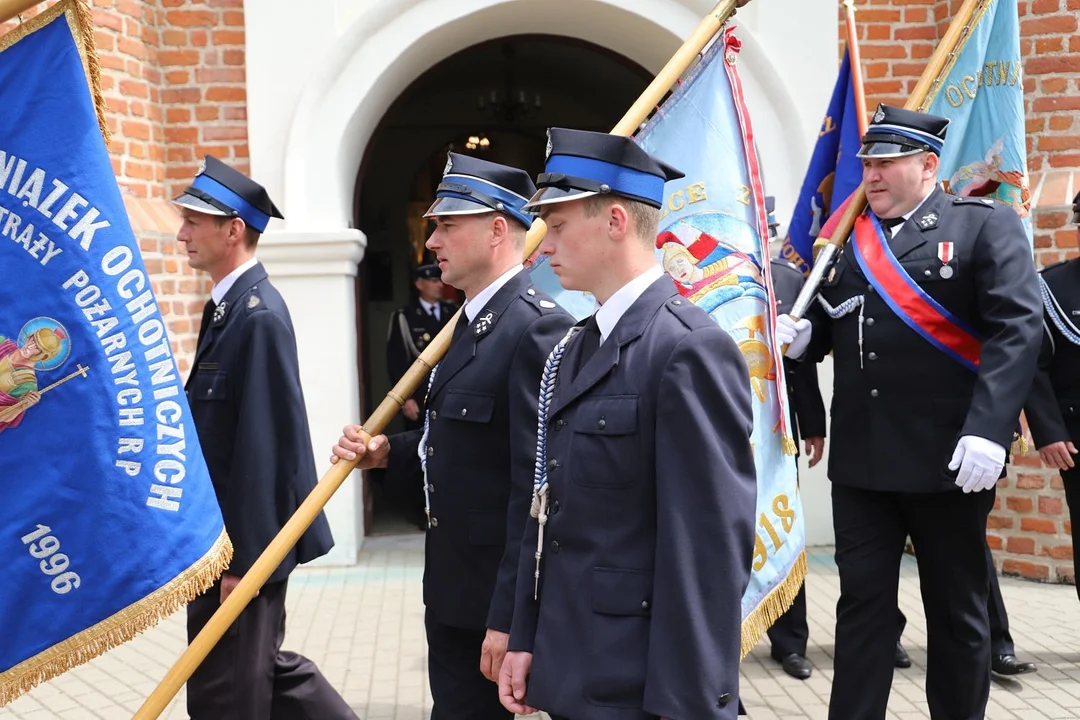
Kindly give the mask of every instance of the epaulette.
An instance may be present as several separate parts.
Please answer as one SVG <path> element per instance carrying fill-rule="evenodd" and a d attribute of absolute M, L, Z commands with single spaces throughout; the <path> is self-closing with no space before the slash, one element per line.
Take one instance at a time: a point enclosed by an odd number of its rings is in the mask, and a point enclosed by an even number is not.
<path fill-rule="evenodd" d="M 702 315 L 690 309 L 698 307 L 684 297 L 677 296 L 669 299 L 664 306 L 686 327 L 691 330 L 697 329 L 702 326 Z M 705 316 L 708 325 L 714 324 Z"/>
<path fill-rule="evenodd" d="M 266 309 L 266 305 L 258 293 L 258 286 L 256 285 L 249 290 L 244 301 L 245 313 L 249 314 L 253 312 Z"/>
<path fill-rule="evenodd" d="M 966 197 L 956 196 L 952 199 L 954 204 L 958 204 L 980 206 L 989 208 L 993 208 L 997 204 L 994 199 L 986 197 Z"/>
<path fill-rule="evenodd" d="M 559 305 L 544 292 L 537 289 L 533 286 L 529 286 L 528 288 L 522 291 L 521 296 L 544 314 L 557 311 Z"/>

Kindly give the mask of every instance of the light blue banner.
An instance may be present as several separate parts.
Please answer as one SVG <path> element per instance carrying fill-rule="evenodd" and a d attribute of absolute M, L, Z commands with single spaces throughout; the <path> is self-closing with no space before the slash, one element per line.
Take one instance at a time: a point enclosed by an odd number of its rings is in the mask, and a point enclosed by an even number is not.
<path fill-rule="evenodd" d="M 645 149 L 684 172 L 687 177 L 668 183 L 656 253 L 679 292 L 704 309 L 737 343 L 749 367 L 749 382 L 753 392 L 754 426 L 752 437 L 758 480 L 757 536 L 751 581 L 743 597 L 743 650 L 747 650 L 784 609 L 781 597 L 792 598 L 805 572 L 805 530 L 797 484 L 793 442 L 787 433 L 786 394 L 782 365 L 773 335 L 775 315 L 769 272 L 768 238 L 761 175 L 754 146 L 743 139 L 753 137 L 736 70 L 740 44 L 730 28 L 722 33 L 691 73 L 636 138 Z"/>
<path fill-rule="evenodd" d="M 942 81 L 927 102 L 926 112 L 950 118 L 939 177 L 948 192 L 960 196 L 993 197 L 1013 207 L 1023 219 L 1031 243 L 1030 192 L 1027 175 L 1026 130 L 1023 101 L 1024 97 L 1017 0 L 989 0 L 975 15 L 969 37 Z"/>

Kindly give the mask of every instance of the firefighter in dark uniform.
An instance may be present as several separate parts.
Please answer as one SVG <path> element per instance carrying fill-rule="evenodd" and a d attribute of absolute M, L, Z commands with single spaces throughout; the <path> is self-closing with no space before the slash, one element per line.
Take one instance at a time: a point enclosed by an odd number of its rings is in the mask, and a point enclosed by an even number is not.
<path fill-rule="evenodd" d="M 896 636 L 882 627 L 882 618 L 896 617 L 899 561 L 909 534 L 916 550 L 929 637 L 926 691 L 931 718 L 982 719 L 989 694 L 991 651 L 987 611 L 989 572 L 985 555 L 986 520 L 1036 367 L 1041 331 L 1041 306 L 1029 242 L 1017 212 L 988 198 L 949 197 L 936 183 L 948 119 L 879 105 L 861 148 L 869 208 L 857 221 L 853 235 L 831 269 L 806 320 L 778 317 L 778 337 L 792 341 L 787 355 L 815 363 L 832 351 L 835 367 L 829 471 L 840 584 L 830 719 L 885 718 L 892 676 Z"/>
<path fill-rule="evenodd" d="M 789 404 L 789 425 L 797 447 L 801 436 L 805 441 L 809 467 L 817 466 L 823 455 L 826 432 L 826 412 L 818 383 L 817 366 L 785 360 L 784 365 Z M 812 673 L 812 668 L 806 657 L 809 630 L 807 620 L 806 590 L 804 585 L 797 594 L 791 606 L 768 630 L 772 658 L 780 663 L 785 673 L 798 679 L 808 679 Z M 772 259 L 771 264 L 772 285 L 778 314 L 789 313 L 806 279 L 795 265 L 780 259 Z M 772 215 L 772 197 L 766 197 L 766 208 L 769 214 L 770 237 L 774 237 L 776 225 Z"/>
<path fill-rule="evenodd" d="M 271 217 L 282 218 L 263 187 L 210 155 L 197 177 L 175 201 L 181 208 L 182 224 L 176 239 L 187 252 L 190 266 L 208 273 L 214 284 L 202 318 L 193 369 L 185 386 L 199 438 L 235 554 L 229 568 L 213 588 L 187 605 L 187 628 L 190 643 L 314 487 L 317 478 L 299 372 L 296 339 L 287 306 L 255 256 L 257 243 Z M 285 630 L 285 601 L 288 576 L 295 566 L 328 553 L 333 543 L 327 520 L 321 513 L 187 683 L 188 712 L 192 720 L 265 720 L 269 718 L 357 718 L 308 658 L 280 650 Z"/>
<path fill-rule="evenodd" d="M 538 208 L 549 229 L 541 246 L 565 289 L 592 292 L 601 308 L 562 339 L 547 361 L 536 415 L 542 427 L 537 453 L 534 501 L 522 546 L 510 649 L 499 683 L 505 707 L 519 713 L 541 708 L 557 720 L 735 719 L 737 708 L 741 638 L 741 598 L 749 580 L 754 542 L 756 475 L 750 440 L 752 424 L 748 370 L 733 340 L 702 309 L 683 299 L 657 264 L 653 250 L 665 182 L 683 175 L 645 152 L 628 137 L 551 128 L 549 157 L 531 205 Z"/>
<path fill-rule="evenodd" d="M 389 320 L 386 357 L 389 381 L 392 386 L 404 375 L 411 365 L 458 309 L 455 303 L 443 299 L 443 285 L 438 265 L 428 264 L 414 268 L 412 275 L 417 295 L 409 304 L 395 311 Z M 393 485 L 403 490 L 408 503 L 409 518 L 422 529 L 427 530 L 427 521 L 424 511 L 423 475 L 418 471 L 406 477 L 394 478 Z M 406 430 L 415 430 L 423 427 L 424 399 L 427 387 L 427 376 L 402 407 L 403 423 Z"/>
<path fill-rule="evenodd" d="M 432 374 L 424 429 L 366 441 L 358 426 L 347 426 L 333 456 L 349 459 L 360 453 L 359 467 L 382 467 L 403 472 L 421 467 L 420 455 L 424 458 L 431 528 L 427 531 L 424 582 L 429 679 L 433 701 L 432 720 L 508 720 L 512 716 L 501 706 L 495 681 L 505 653 L 511 624 L 519 549 L 531 497 L 537 430 L 535 409 L 545 357 L 573 323 L 573 318 L 533 285 L 522 261 L 526 232 L 534 218 L 522 208 L 536 188 L 526 172 L 452 152 L 429 214 L 437 225 L 426 246 L 435 253 L 445 282 L 465 292 L 466 299 L 450 348 Z"/>
<path fill-rule="evenodd" d="M 1080 257 L 1047 267 L 1041 274 L 1041 287 L 1044 306 L 1044 333 L 1038 371 L 1025 410 L 1031 432 L 1043 463 L 1060 471 L 1071 517 L 1074 570 L 1080 560 L 1080 472 L 1077 468 L 1077 446 L 1080 442 Z M 1074 200 L 1073 222 L 1080 224 L 1080 193 Z"/>

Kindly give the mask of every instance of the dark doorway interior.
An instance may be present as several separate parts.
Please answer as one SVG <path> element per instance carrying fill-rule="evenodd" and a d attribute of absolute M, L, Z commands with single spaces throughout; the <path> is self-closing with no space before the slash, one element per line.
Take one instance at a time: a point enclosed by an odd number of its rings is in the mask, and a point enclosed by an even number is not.
<path fill-rule="evenodd" d="M 357 177 L 356 224 L 366 235 L 368 246 L 358 274 L 359 346 L 363 405 L 365 417 L 391 388 L 385 357 L 388 323 L 394 310 L 408 303 L 415 293 L 410 277 L 411 269 L 425 260 L 423 244 L 430 229 L 422 216 L 431 203 L 450 150 L 476 155 L 495 162 L 517 166 L 536 176 L 543 168 L 547 127 L 556 126 L 609 131 L 653 78 L 643 68 L 599 46 L 557 36 L 509 36 L 470 47 L 440 62 L 406 88 L 383 118 L 370 142 Z M 407 495 L 393 477 L 371 472 L 365 480 L 366 533 L 416 531 L 416 525 L 407 521 Z M 395 420 L 388 432 L 400 430 L 400 420 Z"/>

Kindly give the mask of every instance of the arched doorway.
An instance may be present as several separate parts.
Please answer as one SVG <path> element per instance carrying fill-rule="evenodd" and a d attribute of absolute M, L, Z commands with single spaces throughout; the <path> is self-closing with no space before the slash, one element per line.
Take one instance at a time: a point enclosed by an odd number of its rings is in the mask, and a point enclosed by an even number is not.
<path fill-rule="evenodd" d="M 359 351 L 365 415 L 379 402 L 390 387 L 385 358 L 388 323 L 393 311 L 412 299 L 411 269 L 422 261 L 428 228 L 421 215 L 431 203 L 450 149 L 521 168 L 535 176 L 543 169 L 547 127 L 561 126 L 608 131 L 653 78 L 643 67 L 598 45 L 554 35 L 513 35 L 473 45 L 442 60 L 410 84 L 393 103 L 372 135 L 358 173 L 355 200 L 355 225 L 367 237 L 367 250 L 358 275 Z M 374 473 L 365 492 L 368 533 L 413 529 L 405 520 L 406 494 L 392 482 L 383 483 Z"/>

